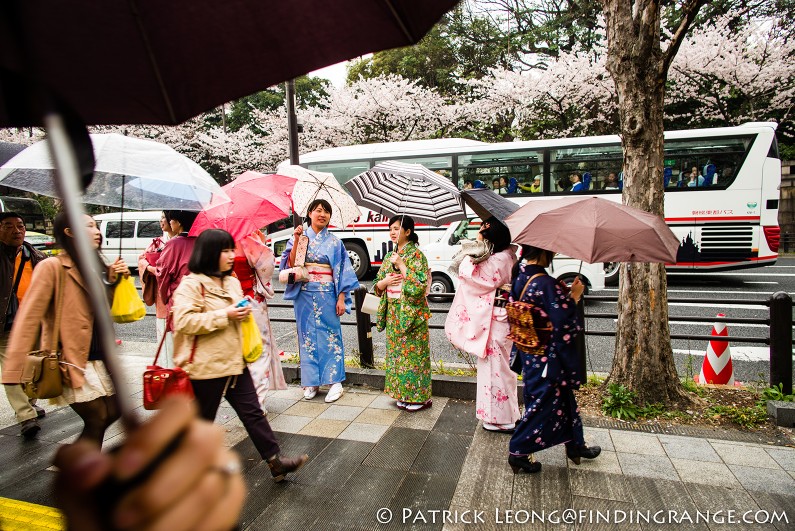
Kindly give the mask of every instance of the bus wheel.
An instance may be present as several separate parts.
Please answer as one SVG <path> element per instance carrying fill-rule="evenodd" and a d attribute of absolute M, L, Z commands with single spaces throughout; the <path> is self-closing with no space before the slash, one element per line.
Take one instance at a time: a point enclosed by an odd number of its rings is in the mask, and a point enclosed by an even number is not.
<path fill-rule="evenodd" d="M 358 244 L 350 242 L 343 242 L 355 273 L 358 279 L 362 279 L 369 269 L 369 258 L 366 251 Z"/>
<path fill-rule="evenodd" d="M 605 284 L 609 286 L 614 286 L 618 285 L 619 279 L 619 275 L 620 263 L 616 262 L 606 262 L 603 264 L 605 275 Z"/>
<path fill-rule="evenodd" d="M 432 274 L 432 278 L 429 296 L 429 299 L 435 302 L 449 302 L 449 299 L 442 297 L 437 297 L 436 295 L 448 294 L 453 292 L 452 282 L 444 276 L 439 274 Z"/>

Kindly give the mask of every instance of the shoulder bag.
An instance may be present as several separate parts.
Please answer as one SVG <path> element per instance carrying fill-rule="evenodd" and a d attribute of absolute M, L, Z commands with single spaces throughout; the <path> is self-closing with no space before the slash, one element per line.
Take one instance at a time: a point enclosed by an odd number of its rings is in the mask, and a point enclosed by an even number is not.
<path fill-rule="evenodd" d="M 167 334 L 164 333 L 159 343 L 154 361 L 143 374 L 143 401 L 145 410 L 154 410 L 162 407 L 162 402 L 170 396 L 181 395 L 191 399 L 195 397 L 188 372 L 180 367 L 170 368 L 164 368 L 157 365 L 157 361 Z M 193 363 L 197 345 L 198 336 L 194 336 L 188 367 Z M 204 298 L 204 285 L 201 285 L 202 298 Z M 172 328 L 167 326 L 167 330 Z"/>
<path fill-rule="evenodd" d="M 63 374 L 60 367 L 62 354 L 58 351 L 59 335 L 63 303 L 64 281 L 63 269 L 59 264 L 58 271 L 58 288 L 56 296 L 55 316 L 53 334 L 50 349 L 31 352 L 26 357 L 21 379 L 24 392 L 29 398 L 42 399 L 59 397 L 63 392 Z"/>

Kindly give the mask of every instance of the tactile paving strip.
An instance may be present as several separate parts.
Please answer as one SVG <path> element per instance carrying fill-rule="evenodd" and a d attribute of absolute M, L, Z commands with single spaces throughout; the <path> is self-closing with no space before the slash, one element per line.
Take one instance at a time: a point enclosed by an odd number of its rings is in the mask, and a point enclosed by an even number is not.
<path fill-rule="evenodd" d="M 65 526 L 61 512 L 53 508 L 5 498 L 0 498 L 0 528 L 4 531 L 41 531 L 64 530 Z"/>

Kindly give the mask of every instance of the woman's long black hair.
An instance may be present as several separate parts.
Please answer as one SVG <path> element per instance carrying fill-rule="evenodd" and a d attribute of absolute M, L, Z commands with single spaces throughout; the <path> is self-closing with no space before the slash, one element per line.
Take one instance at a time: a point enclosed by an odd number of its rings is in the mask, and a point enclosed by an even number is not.
<path fill-rule="evenodd" d="M 219 271 L 219 266 L 220 254 L 224 249 L 235 249 L 235 243 L 231 234 L 224 230 L 220 229 L 209 229 L 202 232 L 197 238 L 190 258 L 188 264 L 188 268 L 192 273 L 203 274 L 210 276 L 221 277 L 229 275 L 233 272 L 233 269 L 223 272 Z"/>
<path fill-rule="evenodd" d="M 414 220 L 410 216 L 404 215 L 397 215 L 390 218 L 388 226 L 391 227 L 395 222 L 399 222 L 402 229 L 411 231 L 407 237 L 408 240 L 416 244 L 419 240 L 416 234 L 415 229 L 415 224 Z"/>
<path fill-rule="evenodd" d="M 527 260 L 532 260 L 536 261 L 545 256 L 546 255 L 548 263 L 551 264 L 555 253 L 552 251 L 524 244 L 521 245 L 522 253 L 521 260 L 514 265 L 512 272 L 512 278 L 515 280 L 518 275 L 522 261 Z"/>
<path fill-rule="evenodd" d="M 493 245 L 493 253 L 498 253 L 508 248 L 511 243 L 511 237 L 509 229 L 495 217 L 490 217 L 483 223 L 488 223 L 489 227 L 481 231 L 481 235 Z"/>

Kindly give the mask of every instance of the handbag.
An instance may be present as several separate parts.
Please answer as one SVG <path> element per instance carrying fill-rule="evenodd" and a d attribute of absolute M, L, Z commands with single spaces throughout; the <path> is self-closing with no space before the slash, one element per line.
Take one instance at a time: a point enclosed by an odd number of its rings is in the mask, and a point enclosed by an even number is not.
<path fill-rule="evenodd" d="M 373 294 L 368 292 L 363 299 L 360 311 L 371 315 L 376 315 L 377 313 L 381 298 Z"/>
<path fill-rule="evenodd" d="M 26 358 L 22 373 L 21 382 L 25 394 L 30 398 L 37 399 L 54 398 L 60 396 L 63 392 L 63 374 L 60 367 L 61 361 L 61 354 L 58 350 L 58 343 L 63 302 L 64 282 L 64 273 L 60 266 L 58 272 L 59 279 L 57 292 L 53 335 L 50 349 L 30 352 Z"/>
<path fill-rule="evenodd" d="M 263 354 L 263 343 L 261 333 L 257 324 L 254 319 L 253 315 L 249 314 L 241 323 L 242 347 L 242 352 L 243 358 L 246 363 L 252 363 L 258 359 Z"/>
<path fill-rule="evenodd" d="M 133 322 L 144 318 L 146 314 L 146 308 L 144 302 L 138 294 L 137 289 L 131 276 L 120 280 L 116 286 L 110 313 L 114 322 L 118 323 Z"/>
<path fill-rule="evenodd" d="M 140 279 L 143 287 L 142 292 L 142 297 L 145 304 L 151 306 L 156 304 L 158 287 L 156 274 L 155 275 L 145 269 L 140 275 Z"/>
<path fill-rule="evenodd" d="M 510 302 L 505 305 L 510 331 L 507 337 L 520 349 L 528 353 L 536 355 L 543 354 L 546 343 L 552 330 L 551 323 L 547 320 L 544 326 L 539 326 L 534 320 L 533 313 L 537 311 L 536 304 L 522 301 L 531 282 L 538 277 L 546 273 L 539 273 L 529 278 L 518 301 Z M 539 337 L 538 331 L 543 331 L 544 338 Z"/>
<path fill-rule="evenodd" d="M 159 343 L 154 361 L 143 374 L 143 402 L 145 410 L 155 410 L 162 407 L 162 402 L 168 397 L 180 395 L 193 399 L 195 395 L 189 377 L 189 373 L 180 367 L 170 368 L 164 368 L 157 365 L 157 361 L 167 334 L 164 333 Z M 192 364 L 195 354 L 198 336 L 194 336 L 190 359 L 188 365 Z"/>

